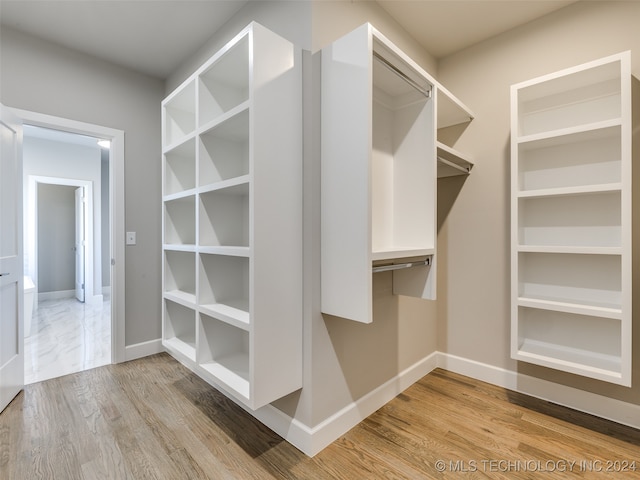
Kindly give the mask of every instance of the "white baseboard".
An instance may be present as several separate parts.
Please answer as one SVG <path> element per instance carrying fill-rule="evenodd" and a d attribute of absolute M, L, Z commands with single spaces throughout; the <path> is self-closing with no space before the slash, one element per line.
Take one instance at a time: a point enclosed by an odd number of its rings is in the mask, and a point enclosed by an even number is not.
<path fill-rule="evenodd" d="M 429 356 L 401 372 L 396 376 L 362 397 L 354 401 L 315 426 L 310 427 L 288 416 L 271 405 L 262 408 L 252 413 L 255 417 L 306 454 L 312 457 L 388 402 L 414 383 L 437 367 L 437 352 Z"/>
<path fill-rule="evenodd" d="M 439 353 L 438 358 L 438 366 L 446 370 L 461 374 L 466 376 L 550 402 L 638 429 L 640 429 L 640 406 L 586 391 L 522 374 L 449 354 Z"/>
<path fill-rule="evenodd" d="M 521 374 L 465 358 L 439 352 L 434 353 L 406 369 L 366 395 L 356 400 L 313 427 L 306 425 L 271 405 L 252 411 L 229 395 L 229 397 L 253 416 L 308 456 L 314 456 L 414 383 L 438 367 L 488 383 L 590 414 L 635 428 L 640 428 L 640 406 Z M 164 351 L 160 340 L 153 341 L 127 347 L 127 360 Z M 186 363 L 187 368 L 193 368 Z"/>
<path fill-rule="evenodd" d="M 136 344 L 132 345 L 125 346 L 125 361 L 135 360 L 136 359 L 155 354 L 160 353 L 165 351 L 162 345 L 161 339 L 156 339 Z"/>
<path fill-rule="evenodd" d="M 69 298 L 75 298 L 75 290 L 67 290 L 65 291 L 39 292 L 37 294 L 37 301 L 55 300 Z"/>
<path fill-rule="evenodd" d="M 94 295 L 90 297 L 86 297 L 85 300 L 86 303 L 92 305 L 101 305 L 104 301 L 103 294 L 98 294 L 100 295 Z"/>

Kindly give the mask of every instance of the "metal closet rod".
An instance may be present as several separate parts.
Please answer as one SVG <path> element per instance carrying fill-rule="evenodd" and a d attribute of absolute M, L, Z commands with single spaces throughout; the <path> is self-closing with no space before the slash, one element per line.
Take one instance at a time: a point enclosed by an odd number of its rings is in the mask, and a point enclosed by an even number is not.
<path fill-rule="evenodd" d="M 412 79 L 386 59 L 377 52 L 373 51 L 373 57 L 377 59 L 386 67 L 405 81 L 410 84 L 410 85 L 428 98 L 431 98 L 431 89 L 427 90 Z"/>
<path fill-rule="evenodd" d="M 420 266 L 429 266 L 431 258 L 427 258 L 427 259 L 415 262 L 409 262 L 397 264 L 385 265 L 380 266 L 372 267 L 372 272 L 375 273 L 403 269 L 415 267 Z"/>

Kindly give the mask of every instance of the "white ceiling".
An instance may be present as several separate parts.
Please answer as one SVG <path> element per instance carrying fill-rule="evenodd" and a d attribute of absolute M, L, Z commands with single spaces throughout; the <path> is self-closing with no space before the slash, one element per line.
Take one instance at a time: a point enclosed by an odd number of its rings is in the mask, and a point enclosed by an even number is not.
<path fill-rule="evenodd" d="M 41 38 L 97 57 L 152 76 L 165 78 L 171 73 L 191 54 L 206 42 L 217 29 L 246 4 L 248 0 L 0 0 L 0 25 L 6 25 Z"/>
<path fill-rule="evenodd" d="M 217 29 L 246 4 L 248 0 L 0 0 L 0 23 L 64 46 L 78 50 L 137 71 L 164 79 L 177 68 L 183 60 L 205 43 Z M 540 17 L 574 2 L 576 0 L 380 0 L 377 2 L 437 59 Z"/>
<path fill-rule="evenodd" d="M 529 22 L 575 2 L 577 0 L 377 0 L 381 7 L 400 24 L 434 57 L 441 58 L 509 30 Z"/>

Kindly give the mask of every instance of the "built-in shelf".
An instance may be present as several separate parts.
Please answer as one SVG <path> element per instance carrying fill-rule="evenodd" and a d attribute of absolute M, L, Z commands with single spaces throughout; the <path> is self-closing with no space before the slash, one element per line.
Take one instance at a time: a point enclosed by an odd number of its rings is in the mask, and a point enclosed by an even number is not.
<path fill-rule="evenodd" d="M 166 350 L 211 384 L 251 409 L 259 408 L 299 389 L 302 385 L 302 93 L 301 50 L 258 24 L 251 23 L 196 71 L 163 102 L 163 302 L 163 344 Z"/>
<path fill-rule="evenodd" d="M 324 48 L 322 52 L 321 87 L 321 145 L 322 179 L 321 212 L 322 312 L 363 323 L 372 322 L 373 261 L 395 262 L 408 257 L 434 256 L 429 266 L 395 270 L 391 273 L 394 293 L 434 300 L 436 293 L 436 223 L 437 156 L 452 164 L 457 174 L 469 173 L 471 162 L 469 157 L 457 151 L 453 145 L 436 141 L 437 129 L 468 123 L 474 117 L 465 106 L 387 38 L 369 24 L 365 24 Z"/>
<path fill-rule="evenodd" d="M 620 54 L 512 86 L 512 357 L 519 360 L 605 381 L 629 386 L 631 381 L 631 152 L 631 95 L 630 52 Z"/>

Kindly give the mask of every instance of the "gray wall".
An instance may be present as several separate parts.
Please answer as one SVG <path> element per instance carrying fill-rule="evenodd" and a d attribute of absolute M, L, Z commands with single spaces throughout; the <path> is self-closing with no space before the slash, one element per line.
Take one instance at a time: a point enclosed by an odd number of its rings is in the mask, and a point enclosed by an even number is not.
<path fill-rule="evenodd" d="M 75 242 L 75 189 L 78 187 L 61 185 L 42 184 L 38 185 L 38 276 L 37 283 L 39 293 L 75 290 L 75 253 L 73 249 Z"/>
<path fill-rule="evenodd" d="M 164 81 L 132 72 L 21 33 L 3 26 L 0 32 L 0 101 L 8 106 L 123 130 L 125 135 L 125 227 L 127 231 L 137 231 L 137 245 L 126 248 L 125 282 L 127 291 L 125 311 L 126 315 L 125 344 L 130 345 L 161 338 L 161 171 L 160 167 L 161 149 L 160 103 L 164 95 Z"/>
<path fill-rule="evenodd" d="M 439 284 L 438 350 L 512 371 L 516 371 L 640 405 L 640 326 L 636 320 L 634 344 L 634 387 L 630 389 L 516 362 L 510 359 L 509 342 L 510 329 L 509 290 L 510 267 L 509 250 L 510 221 L 509 164 L 510 121 L 509 90 L 512 84 L 626 50 L 632 50 L 632 73 L 640 79 L 640 2 L 578 2 L 552 14 L 462 51 L 439 62 L 439 80 L 469 105 L 477 116 L 458 142 L 459 149 L 473 154 L 477 164 L 460 193 L 440 233 L 440 244 L 447 246 L 447 279 Z"/>

